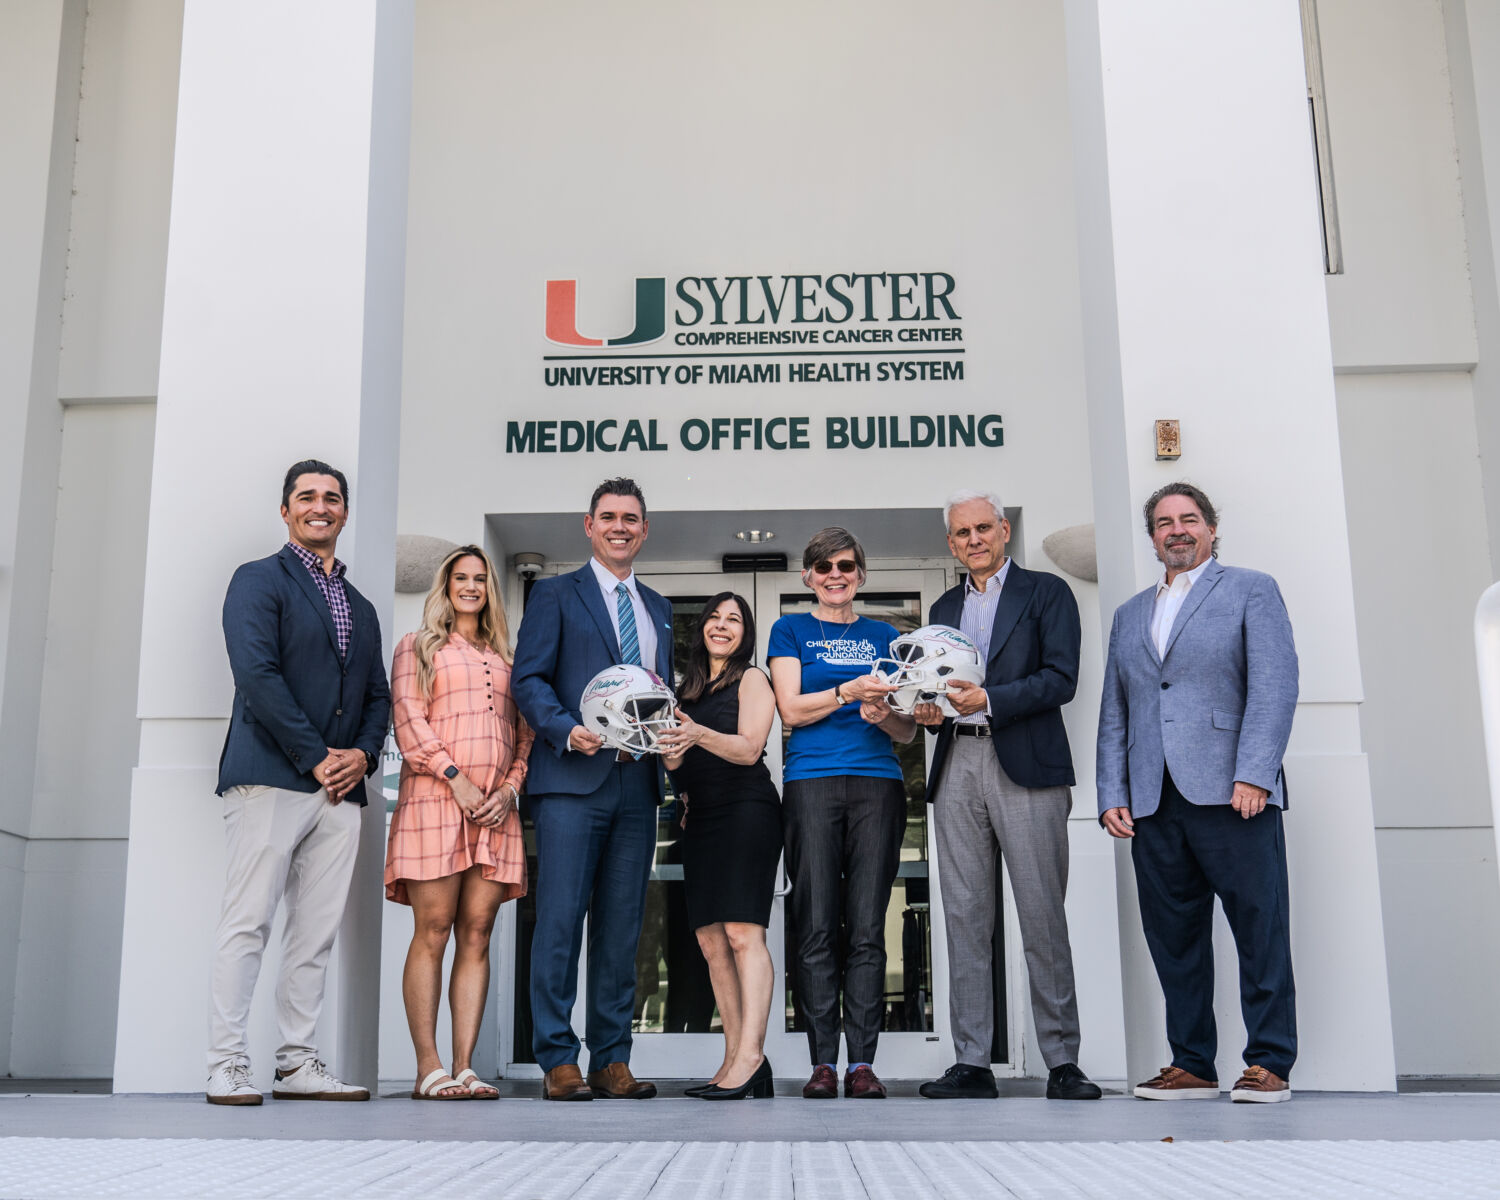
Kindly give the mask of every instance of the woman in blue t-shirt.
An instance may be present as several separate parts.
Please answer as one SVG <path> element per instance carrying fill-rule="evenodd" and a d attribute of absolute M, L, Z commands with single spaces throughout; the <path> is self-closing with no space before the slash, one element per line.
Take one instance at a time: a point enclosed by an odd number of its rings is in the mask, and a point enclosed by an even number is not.
<path fill-rule="evenodd" d="M 848 1061 L 844 1094 L 856 1098 L 885 1098 L 886 1090 L 871 1068 L 883 1015 L 886 956 L 883 927 L 905 827 L 905 788 L 892 737 L 908 743 L 915 734 L 915 722 L 892 711 L 884 700 L 892 689 L 872 674 L 875 660 L 888 657 L 895 627 L 854 613 L 855 595 L 866 578 L 863 548 L 850 532 L 833 526 L 814 535 L 804 551 L 802 578 L 818 599 L 811 613 L 782 615 L 772 628 L 767 657 L 780 718 L 791 732 L 784 766 L 783 817 L 787 866 L 792 885 L 789 898 L 796 939 L 794 999 L 809 1036 L 813 1073 L 802 1094 L 807 1098 L 836 1098 L 841 1006 Z M 841 979 L 837 957 L 841 923 L 847 931 L 847 950 Z"/>

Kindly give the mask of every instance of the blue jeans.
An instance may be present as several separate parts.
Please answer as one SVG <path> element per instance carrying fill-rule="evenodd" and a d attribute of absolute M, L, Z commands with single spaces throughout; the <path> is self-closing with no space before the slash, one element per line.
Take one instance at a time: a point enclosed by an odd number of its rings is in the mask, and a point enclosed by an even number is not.
<path fill-rule="evenodd" d="M 587 795 L 550 794 L 529 797 L 537 841 L 536 922 L 531 953 L 531 1000 L 535 1059 L 545 1071 L 579 1059 L 580 1040 L 571 1025 L 585 913 L 589 918 L 586 1029 L 590 1071 L 629 1060 L 636 979 L 635 962 L 650 872 L 655 853 L 657 815 L 656 761 L 617 763 L 599 790 Z"/>

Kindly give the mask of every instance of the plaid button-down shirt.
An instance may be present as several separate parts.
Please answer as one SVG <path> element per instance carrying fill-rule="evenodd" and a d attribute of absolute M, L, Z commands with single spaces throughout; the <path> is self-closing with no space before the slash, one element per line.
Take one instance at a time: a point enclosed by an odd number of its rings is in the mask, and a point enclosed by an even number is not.
<path fill-rule="evenodd" d="M 324 597 L 334 624 L 340 655 L 346 658 L 352 630 L 352 614 L 344 583 L 346 565 L 335 557 L 331 573 L 325 573 L 320 556 L 290 541 L 286 544 L 306 566 Z"/>

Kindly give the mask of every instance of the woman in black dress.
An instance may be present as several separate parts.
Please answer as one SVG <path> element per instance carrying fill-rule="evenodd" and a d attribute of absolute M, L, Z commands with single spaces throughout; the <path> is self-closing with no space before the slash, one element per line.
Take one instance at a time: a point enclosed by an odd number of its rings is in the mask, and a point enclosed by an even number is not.
<path fill-rule="evenodd" d="M 688 916 L 706 960 L 725 1038 L 724 1060 L 709 1082 L 688 1092 L 710 1100 L 772 1096 L 772 1074 L 762 1051 L 774 988 L 774 969 L 765 941 L 782 838 L 779 796 L 762 759 L 776 705 L 766 674 L 751 664 L 756 636 L 750 607 L 742 597 L 727 591 L 711 598 L 700 615 L 680 693 L 679 728 L 662 736 L 667 764 L 685 808 L 683 846 L 684 889 Z"/>

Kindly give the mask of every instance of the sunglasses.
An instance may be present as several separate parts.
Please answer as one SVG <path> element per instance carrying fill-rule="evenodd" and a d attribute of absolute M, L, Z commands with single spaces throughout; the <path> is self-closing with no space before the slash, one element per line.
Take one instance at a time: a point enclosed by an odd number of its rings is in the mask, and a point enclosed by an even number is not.
<path fill-rule="evenodd" d="M 826 575 L 832 572 L 835 567 L 844 575 L 854 575 L 859 568 L 856 561 L 852 559 L 842 559 L 835 562 L 825 560 L 819 561 L 813 565 L 812 570 L 819 575 Z"/>

